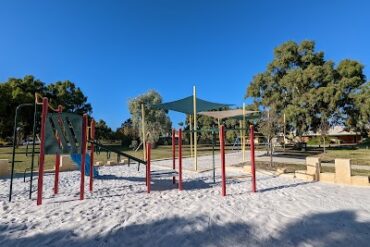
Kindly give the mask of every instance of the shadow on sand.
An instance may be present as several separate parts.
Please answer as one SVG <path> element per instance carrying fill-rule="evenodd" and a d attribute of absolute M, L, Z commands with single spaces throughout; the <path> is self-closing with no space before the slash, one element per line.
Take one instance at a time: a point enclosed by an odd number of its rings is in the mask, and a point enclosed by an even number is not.
<path fill-rule="evenodd" d="M 218 219 L 203 215 L 196 217 L 183 218 L 179 217 L 167 218 L 149 222 L 145 224 L 130 224 L 126 226 L 119 226 L 106 234 L 90 236 L 85 235 L 81 236 L 81 232 L 73 230 L 57 230 L 47 233 L 43 233 L 27 236 L 27 230 L 25 226 L 12 224 L 0 225 L 0 246 L 87 246 L 91 247 L 98 246 L 219 246 L 329 246 L 355 246 L 359 247 L 369 246 L 370 238 L 370 222 L 360 222 L 356 220 L 356 214 L 351 211 L 337 211 L 337 212 L 313 214 L 299 220 L 288 225 L 273 237 L 264 238 L 253 229 L 253 225 L 240 221 L 231 223 L 217 224 Z M 15 239 L 11 234 L 18 234 Z M 105 217 L 102 221 L 107 220 Z"/>

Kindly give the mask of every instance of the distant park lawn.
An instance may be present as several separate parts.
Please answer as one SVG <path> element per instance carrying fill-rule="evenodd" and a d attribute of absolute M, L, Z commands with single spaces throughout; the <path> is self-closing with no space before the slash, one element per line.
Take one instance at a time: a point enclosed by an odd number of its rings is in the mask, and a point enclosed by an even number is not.
<path fill-rule="evenodd" d="M 366 147 L 358 146 L 360 147 L 340 148 L 333 148 L 327 149 L 326 154 L 322 153 L 316 154 L 325 162 L 334 162 L 334 158 L 348 158 L 352 159 L 352 164 L 357 165 L 370 165 L 370 151 Z M 26 156 L 26 146 L 21 146 L 16 149 L 16 162 L 15 168 L 16 172 L 24 172 L 26 168 L 29 168 L 31 163 L 31 147 L 28 151 L 28 156 Z M 159 146 L 152 150 L 152 159 L 168 159 L 172 157 L 172 149 L 170 145 L 165 146 Z M 110 160 L 116 161 L 118 156 L 114 153 L 108 153 L 102 150 L 99 154 L 95 154 L 95 161 L 101 161 L 103 164 Z M 135 152 L 135 151 L 116 145 L 108 145 L 109 147 L 126 153 L 141 159 L 143 159 L 143 153 L 142 149 Z M 198 145 L 198 156 L 211 155 L 212 153 L 212 145 Z M 11 160 L 12 156 L 12 147 L 0 147 L 0 159 L 7 159 Z M 53 169 L 55 160 L 55 155 L 46 155 L 45 160 L 45 169 L 48 170 Z M 190 157 L 190 149 L 189 145 L 183 145 L 183 157 Z M 38 154 L 35 156 L 35 170 L 37 170 Z M 232 146 L 226 146 L 226 152 L 232 152 Z M 219 154 L 218 146 L 216 144 L 215 149 L 215 154 Z M 38 153 L 39 149 L 37 145 L 36 152 Z M 178 154 L 178 149 L 176 152 L 176 157 Z M 311 155 L 308 150 L 307 155 Z M 127 160 L 125 157 L 120 157 L 123 159 Z M 305 152 L 300 153 L 304 155 Z"/>
<path fill-rule="evenodd" d="M 16 149 L 15 168 L 16 172 L 24 172 L 26 168 L 30 168 L 31 162 L 31 146 L 28 150 L 28 155 L 26 155 L 26 146 L 21 146 Z M 166 159 L 172 157 L 172 147 L 169 145 L 165 146 L 159 146 L 153 150 L 151 155 L 153 160 L 158 159 Z M 95 161 L 99 161 L 103 162 L 103 164 L 110 160 L 116 161 L 118 156 L 114 153 L 107 153 L 106 151 L 102 151 L 99 153 L 95 153 Z M 121 151 L 138 158 L 143 159 L 143 150 L 134 151 L 117 145 L 106 145 L 113 149 Z M 0 147 L 0 159 L 9 159 L 10 162 L 12 158 L 12 147 Z M 198 156 L 211 155 L 212 153 L 212 145 L 198 145 Z M 55 155 L 45 155 L 45 168 L 46 170 L 54 168 L 55 159 Z M 190 157 L 190 149 L 189 145 L 183 145 L 183 157 Z M 38 156 L 39 148 L 37 145 L 36 150 L 35 163 L 34 170 L 37 170 Z M 219 153 L 218 146 L 215 146 L 215 153 L 218 154 Z M 232 151 L 232 147 L 227 147 L 226 152 Z M 178 150 L 176 150 L 176 156 L 178 156 Z M 124 157 L 120 157 L 123 159 L 128 160 Z"/>
<path fill-rule="evenodd" d="M 327 153 L 322 153 L 317 156 L 320 156 L 323 162 L 330 162 L 334 161 L 335 158 L 342 158 L 351 159 L 351 163 L 354 165 L 370 165 L 370 150 L 366 148 L 350 149 L 345 149 L 341 148 L 343 149 L 330 149 L 325 152 Z"/>

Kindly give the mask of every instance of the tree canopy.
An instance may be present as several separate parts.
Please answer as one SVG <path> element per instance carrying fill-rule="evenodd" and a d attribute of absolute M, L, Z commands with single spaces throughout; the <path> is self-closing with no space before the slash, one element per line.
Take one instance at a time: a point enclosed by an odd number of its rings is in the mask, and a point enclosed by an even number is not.
<path fill-rule="evenodd" d="M 324 52 L 315 50 L 315 43 L 312 41 L 304 41 L 299 44 L 292 41 L 288 41 L 275 48 L 273 60 L 268 65 L 266 71 L 259 73 L 255 76 L 247 89 L 246 97 L 253 97 L 262 108 L 271 110 L 280 116 L 286 114 L 287 126 L 288 129 L 296 131 L 296 135 L 301 135 L 306 131 L 311 130 L 315 131 L 319 130 L 323 133 L 331 126 L 337 124 L 347 124 L 348 127 L 354 127 L 359 124 L 353 119 L 358 119 L 359 115 L 356 113 L 360 111 L 358 103 L 366 100 L 361 96 L 367 87 L 362 87 L 366 82 L 366 78 L 363 72 L 363 65 L 357 61 L 346 59 L 339 62 L 337 67 L 332 60 L 325 60 L 324 56 Z M 362 114 L 366 117 L 366 112 Z M 365 88 L 363 92 L 361 88 Z"/>
<path fill-rule="evenodd" d="M 73 82 L 67 81 L 60 81 L 53 84 L 46 84 L 33 76 L 28 75 L 23 78 L 9 78 L 6 82 L 0 83 L 0 95 L 1 99 L 0 104 L 0 138 L 5 138 L 11 136 L 13 128 L 15 110 L 18 105 L 25 103 L 34 103 L 34 97 L 35 93 L 39 93 L 50 98 L 50 103 L 55 107 L 59 104 L 64 105 L 64 111 L 72 112 L 80 114 L 85 113 L 92 113 L 92 106 L 87 102 L 87 98 L 83 93 Z M 22 111 L 19 116 L 20 125 L 24 127 L 23 133 L 26 135 L 31 131 L 33 120 L 33 110 L 27 110 Z"/>
<path fill-rule="evenodd" d="M 142 133 L 141 135 L 142 122 L 141 105 L 144 105 L 145 119 L 145 126 L 147 133 L 150 133 L 146 139 L 153 144 L 157 143 L 161 134 L 166 134 L 170 133 L 172 123 L 167 115 L 166 111 L 152 108 L 154 107 L 151 106 L 162 103 L 162 98 L 159 93 L 153 90 L 151 90 L 129 101 L 129 110 L 131 115 L 132 125 L 140 136 L 142 142 Z"/>

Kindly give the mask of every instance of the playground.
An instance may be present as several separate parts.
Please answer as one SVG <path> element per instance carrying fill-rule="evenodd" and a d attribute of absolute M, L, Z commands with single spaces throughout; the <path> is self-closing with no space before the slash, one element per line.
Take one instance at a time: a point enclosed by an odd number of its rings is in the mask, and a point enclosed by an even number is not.
<path fill-rule="evenodd" d="M 366 246 L 370 240 L 370 218 L 368 188 L 335 185 L 274 176 L 266 172 L 257 172 L 258 193 L 251 193 L 251 177 L 245 174 L 242 170 L 227 168 L 227 197 L 221 197 L 221 174 L 219 169 L 216 170 L 216 183 L 212 183 L 212 171 L 202 173 L 184 172 L 183 179 L 183 189 L 180 193 L 170 178 L 153 179 L 151 192 L 147 194 L 143 170 L 137 171 L 136 165 L 102 166 L 98 173 L 104 178 L 94 180 L 94 193 L 85 195 L 85 200 L 81 201 L 78 196 L 80 172 L 76 171 L 61 173 L 59 190 L 60 194 L 55 196 L 52 189 L 55 177 L 51 174 L 45 175 L 44 182 L 45 187 L 43 205 L 37 207 L 35 202 L 28 201 L 28 186 L 23 182 L 23 178 L 16 178 L 14 182 L 14 199 L 12 203 L 7 202 L 9 181 L 5 179 L 0 180 L 1 201 L 0 212 L 2 216 L 0 220 L 0 246 L 168 246 L 243 246 L 247 243 L 254 246 Z M 169 167 L 173 161 L 168 160 Z M 190 162 L 185 158 L 183 163 Z M 154 167 L 156 162 L 151 162 Z"/>
<path fill-rule="evenodd" d="M 331 172 L 326 171 L 319 157 L 306 156 L 299 169 L 286 167 L 270 170 L 256 165 L 256 161 L 269 161 L 264 151 L 256 149 L 254 124 L 246 124 L 247 113 L 245 109 L 206 112 L 204 108 L 212 109 L 216 106 L 202 100 L 198 106 L 194 92 L 193 101 L 186 97 L 182 105 L 203 107 L 201 114 L 209 114 L 218 118 L 220 124 L 207 131 L 213 135 L 212 146 L 197 148 L 197 131 L 184 132 L 181 128 L 171 130 L 171 145 L 167 146 L 166 157 L 154 158 L 151 142 L 146 142 L 139 151 L 142 156 L 129 153 L 101 143 L 95 139 L 95 121 L 87 116 L 63 112 L 62 105 L 55 109 L 51 107 L 46 97 L 35 95 L 35 117 L 40 107 L 40 145 L 32 144 L 28 161 L 22 161 L 31 166 L 28 170 L 23 167 L 15 169 L 18 154 L 29 150 L 13 148 L 10 176 L 0 179 L 0 215 L 0 246 L 7 246 L 191 246 L 243 246 L 247 244 L 253 246 L 366 246 L 370 240 L 370 197 L 364 195 L 369 193 L 369 175 L 355 174 L 350 159 L 336 159 Z M 220 120 L 224 117 L 242 117 L 239 129 L 226 129 Z M 239 149 L 235 149 L 235 144 L 227 146 L 225 140 L 227 130 L 240 133 Z M 195 135 L 192 143 L 183 146 L 185 134 Z M 174 110 L 177 106 L 171 102 L 156 106 Z M 47 156 L 55 167 L 45 166 Z M 17 117 L 15 117 L 14 140 L 17 134 Z M 289 158 L 274 157 L 285 164 Z M 198 112 L 187 107 L 185 113 Z M 144 124 L 141 129 L 144 137 L 146 132 Z M 291 162 L 298 163 L 294 157 Z"/>

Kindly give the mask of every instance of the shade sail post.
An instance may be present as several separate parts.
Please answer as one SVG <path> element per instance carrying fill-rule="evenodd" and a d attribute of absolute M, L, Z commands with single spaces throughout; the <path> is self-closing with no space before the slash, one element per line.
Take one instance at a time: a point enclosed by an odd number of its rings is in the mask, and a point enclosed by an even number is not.
<path fill-rule="evenodd" d="M 196 92 L 196 88 L 197 87 L 193 86 L 193 105 L 194 123 L 194 170 L 196 171 L 198 170 L 197 163 L 197 103 Z"/>
<path fill-rule="evenodd" d="M 246 121 L 245 117 L 246 113 L 245 107 L 245 103 L 243 101 L 243 112 L 242 129 L 243 129 L 242 132 L 243 132 L 242 139 L 242 150 L 243 162 L 245 162 L 246 155 L 245 154 L 246 139 L 245 138 L 246 133 L 245 129 L 246 125 L 245 121 Z"/>
<path fill-rule="evenodd" d="M 190 137 L 190 155 L 192 159 L 193 156 L 193 126 L 192 119 L 192 115 L 189 115 L 189 121 Z"/>
<path fill-rule="evenodd" d="M 144 104 L 141 104 L 141 112 L 142 128 L 142 135 L 143 149 L 143 153 L 144 161 L 146 161 L 146 142 L 145 125 L 145 117 Z"/>

